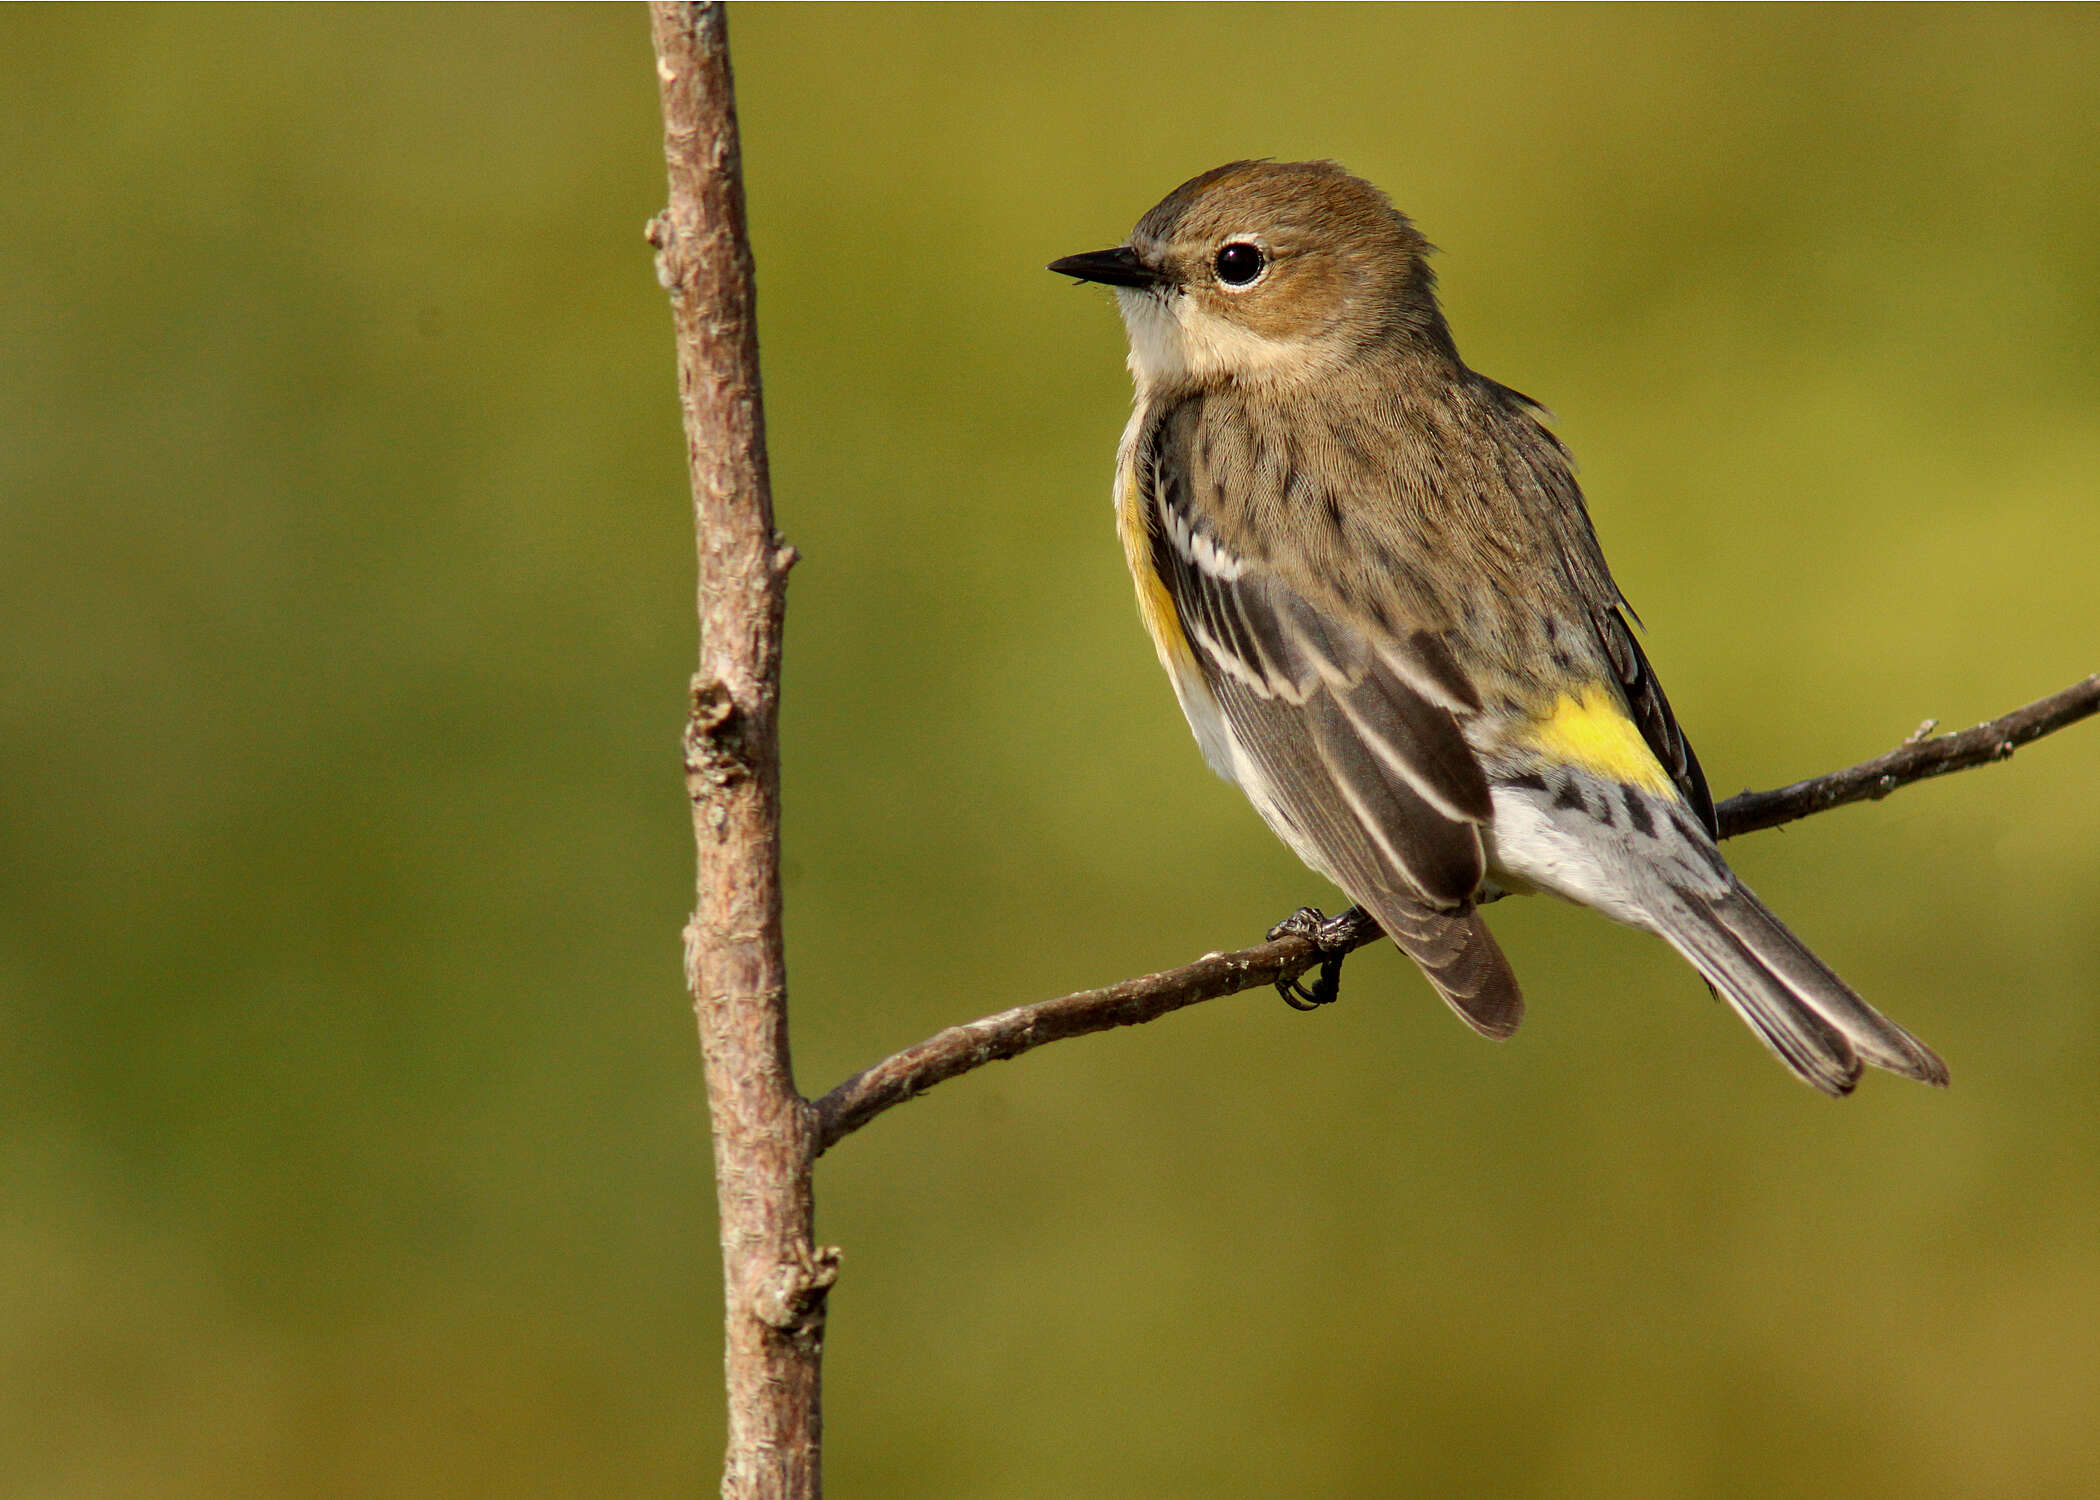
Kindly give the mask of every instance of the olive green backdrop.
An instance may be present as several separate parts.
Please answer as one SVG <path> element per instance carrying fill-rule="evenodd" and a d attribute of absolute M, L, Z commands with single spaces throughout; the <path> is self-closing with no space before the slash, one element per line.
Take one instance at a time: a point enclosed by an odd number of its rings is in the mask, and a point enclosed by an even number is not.
<path fill-rule="evenodd" d="M 712 1491 L 720 1437 L 716 1268 L 700 1073 L 677 961 L 692 858 L 676 752 L 692 638 L 691 546 L 666 309 L 641 234 L 664 189 L 645 16 L 623 8 L 0 11 L 0 1008 L 0 1494 L 23 1497 L 678 1496 Z M 1782 782 L 1878 753 L 1930 714 L 1970 724 L 2100 667 L 2100 11 L 2076 10 L 794 9 L 734 13 L 778 512 L 806 560 L 793 577 L 785 716 L 789 929 L 798 1074 L 811 1090 L 950 1021 L 1242 944 L 1321 887 L 1201 765 L 1137 625 L 1108 520 L 1108 471 L 1129 395 L 1109 300 L 1044 274 L 1050 258 L 1105 246 L 1183 177 L 1238 155 L 1333 155 L 1389 188 L 1437 242 L 1450 316 L 1472 363 L 1554 406 L 1655 659 L 1720 791 Z M 2100 1450 L 2100 725 L 1987 769 L 1737 844 L 1745 873 L 1857 986 L 1945 1052 L 1957 1082 L 1943 1095 L 1876 1077 L 1840 1106 L 1792 1082 L 1660 945 L 1543 901 L 1497 909 L 1533 1013 L 1507 1046 L 1477 1040 L 1388 951 L 1357 958 L 1341 1006 L 1299 1017 L 1265 991 L 998 1066 L 884 1118 L 820 1166 L 820 1231 L 845 1249 L 827 1370 L 830 1480 L 847 1497 L 2030 1497 L 2092 1494 Z"/>

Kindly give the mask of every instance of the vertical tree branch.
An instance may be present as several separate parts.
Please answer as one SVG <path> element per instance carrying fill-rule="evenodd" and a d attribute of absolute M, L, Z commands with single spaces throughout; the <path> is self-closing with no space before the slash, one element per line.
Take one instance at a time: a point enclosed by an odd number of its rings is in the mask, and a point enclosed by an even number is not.
<path fill-rule="evenodd" d="M 754 296 L 726 27 L 721 5 L 657 2 L 650 7 L 665 128 L 670 203 L 648 231 L 672 305 L 696 527 L 700 650 L 683 750 L 698 858 L 696 907 L 685 935 L 686 970 L 702 1043 L 712 1124 L 725 1285 L 725 1372 L 729 1419 L 722 1494 L 730 1500 L 813 1500 L 820 1494 L 820 1366 L 826 1291 L 836 1273 L 836 1253 L 813 1246 L 811 1174 L 815 1153 L 814 1115 L 794 1087 L 788 1044 L 778 856 L 777 696 L 786 575 L 794 556 L 773 531 L 758 365 Z"/>

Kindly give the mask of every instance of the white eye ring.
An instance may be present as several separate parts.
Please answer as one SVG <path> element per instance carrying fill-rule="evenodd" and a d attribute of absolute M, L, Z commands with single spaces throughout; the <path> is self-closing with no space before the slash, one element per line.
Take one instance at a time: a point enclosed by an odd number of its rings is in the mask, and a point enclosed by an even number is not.
<path fill-rule="evenodd" d="M 1237 237 L 1226 242 L 1213 257 L 1212 272 L 1219 285 L 1230 291 L 1243 291 L 1261 279 L 1268 268 L 1269 259 L 1262 247 L 1250 239 Z"/>

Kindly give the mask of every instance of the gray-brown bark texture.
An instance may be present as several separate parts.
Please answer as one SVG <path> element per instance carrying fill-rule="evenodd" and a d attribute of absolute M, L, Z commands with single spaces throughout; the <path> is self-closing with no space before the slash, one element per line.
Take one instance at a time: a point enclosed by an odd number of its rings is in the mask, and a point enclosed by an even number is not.
<path fill-rule="evenodd" d="M 724 1273 L 728 1437 L 722 1493 L 731 1500 L 815 1500 L 821 1491 L 819 1379 L 826 1290 L 835 1274 L 835 1255 L 812 1244 L 811 1169 L 815 1153 L 814 1116 L 793 1085 L 788 1039 L 778 857 L 777 697 L 786 575 L 794 556 L 773 531 L 758 365 L 755 310 L 731 72 L 721 5 L 658 2 L 652 8 L 669 182 L 668 208 L 649 228 L 676 328 L 679 383 L 695 509 L 700 651 L 685 739 L 685 765 L 698 857 L 697 901 L 686 934 L 686 969 L 701 1036 L 712 1124 Z"/>

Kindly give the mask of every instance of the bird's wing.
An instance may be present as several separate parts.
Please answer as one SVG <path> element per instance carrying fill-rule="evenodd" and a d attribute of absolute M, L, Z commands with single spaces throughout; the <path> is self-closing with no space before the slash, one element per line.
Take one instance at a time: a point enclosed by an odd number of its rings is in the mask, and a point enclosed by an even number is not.
<path fill-rule="evenodd" d="M 1457 907 L 1470 899 L 1483 876 L 1479 828 L 1493 816 L 1486 779 L 1454 716 L 1478 705 L 1434 636 L 1376 645 L 1360 630 L 1319 611 L 1260 565 L 1225 551 L 1206 524 L 1165 498 L 1155 505 L 1154 561 L 1185 637 L 1244 757 L 1256 768 L 1295 832 L 1315 846 L 1344 884 L 1409 891 L 1436 906 Z"/>
<path fill-rule="evenodd" d="M 1481 706 L 1470 685 L 1435 633 L 1373 634 L 1320 610 L 1257 561 L 1228 552 L 1205 521 L 1180 502 L 1186 488 L 1168 483 L 1146 496 L 1154 565 L 1200 673 L 1225 721 L 1242 786 L 1282 838 L 1374 915 L 1468 1022 L 1493 1037 L 1514 1031 L 1523 1007 L 1514 977 L 1471 905 L 1485 872 L 1482 832 L 1493 816 L 1487 779 L 1459 724 Z"/>
<path fill-rule="evenodd" d="M 1702 769 L 1636 636 L 1638 621 L 1615 585 L 1575 478 L 1573 460 L 1560 440 L 1544 425 L 1545 409 L 1531 398 L 1475 374 L 1475 387 L 1488 393 L 1501 411 L 1500 446 L 1521 477 L 1511 482 L 1530 491 L 1538 504 L 1537 517 L 1558 546 L 1561 575 L 1570 591 L 1583 602 L 1595 641 L 1610 665 L 1627 712 L 1648 747 L 1710 834 L 1717 832 L 1713 803 Z"/>

